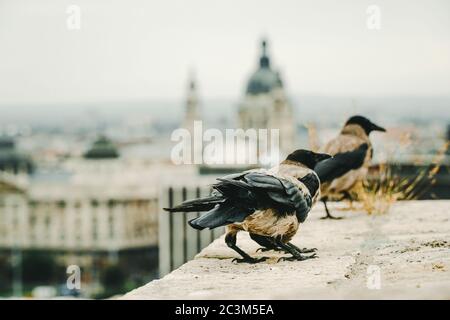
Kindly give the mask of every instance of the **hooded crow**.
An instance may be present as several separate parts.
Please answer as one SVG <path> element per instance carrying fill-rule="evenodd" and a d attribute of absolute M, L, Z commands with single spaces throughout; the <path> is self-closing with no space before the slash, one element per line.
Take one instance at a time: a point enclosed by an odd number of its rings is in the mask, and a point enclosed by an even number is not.
<path fill-rule="evenodd" d="M 326 214 L 322 219 L 341 219 L 330 215 L 326 202 L 329 198 L 338 199 L 342 199 L 349 195 L 349 192 L 358 182 L 363 180 L 367 173 L 372 157 L 373 151 L 369 136 L 372 131 L 380 131 L 385 132 L 385 129 L 373 123 L 363 116 L 352 116 L 345 124 L 342 130 L 338 136 L 332 140 L 324 147 L 323 151 L 332 155 L 333 157 L 320 162 L 314 168 L 320 179 L 321 183 L 321 192 Z"/>
<path fill-rule="evenodd" d="M 225 242 L 229 247 L 237 252 L 243 258 L 232 260 L 238 262 L 255 263 L 265 261 L 267 257 L 257 259 L 250 256 L 236 245 L 238 231 L 248 231 L 253 240 L 266 248 L 283 250 L 293 255 L 282 260 L 303 260 L 316 257 L 315 253 L 308 256 L 301 255 L 314 250 L 301 250 L 289 242 L 296 233 L 300 223 L 305 221 L 312 206 L 319 197 L 320 189 L 320 181 L 313 169 L 317 163 L 331 157 L 326 154 L 315 153 L 307 150 L 296 150 L 287 157 L 281 164 L 269 169 L 263 169 L 251 170 L 217 179 L 219 181 L 213 185 L 213 191 L 209 197 L 185 201 L 180 205 L 173 208 L 164 208 L 170 212 L 187 212 L 208 211 L 199 217 L 189 221 L 190 226 L 197 229 L 212 228 L 226 226 Z"/>

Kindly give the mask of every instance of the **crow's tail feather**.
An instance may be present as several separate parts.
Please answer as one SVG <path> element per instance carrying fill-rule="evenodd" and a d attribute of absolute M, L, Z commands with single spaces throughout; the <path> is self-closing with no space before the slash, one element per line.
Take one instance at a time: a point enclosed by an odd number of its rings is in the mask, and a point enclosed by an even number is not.
<path fill-rule="evenodd" d="M 207 197 L 191 200 L 186 201 L 179 205 L 172 208 L 165 208 L 163 209 L 169 212 L 196 212 L 207 211 L 213 209 L 216 205 L 224 202 L 225 198 L 220 195 L 215 195 Z"/>
<path fill-rule="evenodd" d="M 201 230 L 207 228 L 211 229 L 229 224 L 235 222 L 244 220 L 247 215 L 243 213 L 243 211 L 238 209 L 229 203 L 227 202 L 217 206 L 211 210 L 197 218 L 193 219 L 188 222 L 191 227 Z"/>
<path fill-rule="evenodd" d="M 212 185 L 216 193 L 209 197 L 187 201 L 184 202 L 180 205 L 173 208 L 165 208 L 166 211 L 173 212 L 195 212 L 208 211 L 199 217 L 189 221 L 190 226 L 197 229 L 214 228 L 236 222 L 241 222 L 250 214 L 255 210 L 254 196 L 249 185 L 243 182 L 239 181 L 224 179 L 220 179 L 218 184 Z"/>

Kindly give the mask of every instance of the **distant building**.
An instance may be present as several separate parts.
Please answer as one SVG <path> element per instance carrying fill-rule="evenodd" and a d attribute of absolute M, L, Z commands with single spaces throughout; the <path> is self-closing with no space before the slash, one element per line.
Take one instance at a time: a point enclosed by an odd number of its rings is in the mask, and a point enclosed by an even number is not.
<path fill-rule="evenodd" d="M 119 157 L 119 153 L 113 142 L 104 136 L 101 136 L 95 141 L 93 145 L 83 156 L 87 159 L 114 159 Z"/>
<path fill-rule="evenodd" d="M 188 88 L 186 98 L 185 105 L 185 109 L 182 127 L 188 129 L 192 134 L 193 130 L 194 121 L 198 121 L 202 119 L 200 110 L 198 93 L 197 92 L 197 84 L 193 74 L 191 74 L 188 84 Z"/>
<path fill-rule="evenodd" d="M 26 155 L 20 152 L 16 148 L 15 142 L 12 138 L 6 137 L 0 137 L 0 171 L 7 172 L 14 174 L 27 173 L 31 173 L 34 167 L 31 159 Z"/>
<path fill-rule="evenodd" d="M 0 246 L 11 246 L 16 239 L 23 248 L 32 248 L 118 251 L 124 249 L 157 245 L 157 191 L 154 185 L 148 182 L 154 178 L 153 170 L 144 165 L 126 163 L 116 159 L 118 152 L 101 148 L 96 151 L 99 146 L 98 140 L 87 153 L 86 159 L 71 159 L 66 162 L 63 170 L 56 172 L 38 172 L 29 178 L 28 182 L 24 187 L 14 186 L 13 181 L 3 181 L 4 185 L 9 184 L 9 191 L 4 187 L 0 197 L 0 224 L 2 228 L 0 234 Z M 18 240 L 16 231 L 22 231 L 23 237 Z M 17 222 L 21 230 L 14 228 L 15 224 L 10 222 Z M 104 151 L 104 158 L 100 154 L 100 150 Z"/>
<path fill-rule="evenodd" d="M 75 264 L 92 271 L 94 264 L 121 263 L 121 257 L 125 256 L 124 262 L 128 264 L 129 270 L 135 270 L 130 274 L 148 274 L 152 267 L 156 275 L 157 265 L 158 225 L 158 187 L 155 183 L 161 171 L 146 162 L 121 159 L 117 150 L 107 138 L 102 137 L 86 152 L 84 158 L 74 158 L 66 160 L 58 170 L 43 171 L 38 169 L 33 175 L 28 175 L 25 183 L 14 175 L 4 173 L 0 175 L 0 253 L 8 255 L 11 248 L 23 250 L 40 250 L 53 252 L 68 265 Z M 141 265 L 131 263 L 133 254 L 139 260 Z"/>
<path fill-rule="evenodd" d="M 201 147 L 194 143 L 194 125 L 195 121 L 200 121 L 202 120 L 197 90 L 197 86 L 196 81 L 193 74 L 191 74 L 188 84 L 188 88 L 186 98 L 184 115 L 181 127 L 188 130 L 192 138 L 186 141 L 185 149 L 188 154 L 191 154 L 191 159 L 194 159 L 194 155 L 201 155 L 202 151 Z"/>
<path fill-rule="evenodd" d="M 280 73 L 272 68 L 270 58 L 267 51 L 267 40 L 261 41 L 261 54 L 257 70 L 252 74 L 248 82 L 245 95 L 243 100 L 239 107 L 239 124 L 240 128 L 247 129 L 251 128 L 260 129 L 280 129 L 279 146 L 282 155 L 286 155 L 291 152 L 294 147 L 295 129 L 295 124 L 292 107 L 287 98 L 284 88 Z"/>

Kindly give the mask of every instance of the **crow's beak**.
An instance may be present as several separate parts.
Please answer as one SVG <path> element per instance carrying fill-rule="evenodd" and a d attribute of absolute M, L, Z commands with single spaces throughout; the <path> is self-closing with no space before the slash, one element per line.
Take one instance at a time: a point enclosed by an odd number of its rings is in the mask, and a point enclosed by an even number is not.
<path fill-rule="evenodd" d="M 377 125 L 372 123 L 371 130 L 373 131 L 377 131 L 386 132 L 386 129 Z"/>

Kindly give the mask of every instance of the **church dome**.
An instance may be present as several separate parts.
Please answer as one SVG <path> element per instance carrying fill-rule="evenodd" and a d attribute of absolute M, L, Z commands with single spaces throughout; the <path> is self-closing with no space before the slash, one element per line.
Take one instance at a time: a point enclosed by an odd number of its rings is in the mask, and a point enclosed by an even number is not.
<path fill-rule="evenodd" d="M 270 59 L 267 54 L 267 43 L 264 39 L 261 44 L 262 53 L 260 58 L 259 67 L 253 74 L 250 78 L 247 87 L 246 93 L 254 95 L 263 93 L 267 93 L 271 91 L 275 88 L 281 86 L 282 84 L 279 74 L 272 70 L 270 66 Z"/>
<path fill-rule="evenodd" d="M 107 138 L 102 136 L 95 141 L 90 149 L 85 153 L 84 157 L 87 159 L 111 159 L 118 158 L 119 154 L 115 146 L 112 142 L 112 141 Z"/>

